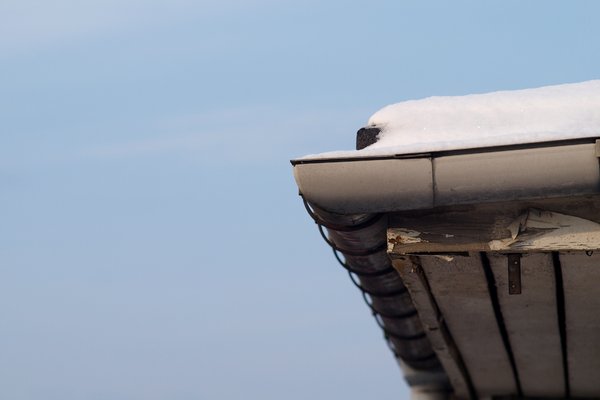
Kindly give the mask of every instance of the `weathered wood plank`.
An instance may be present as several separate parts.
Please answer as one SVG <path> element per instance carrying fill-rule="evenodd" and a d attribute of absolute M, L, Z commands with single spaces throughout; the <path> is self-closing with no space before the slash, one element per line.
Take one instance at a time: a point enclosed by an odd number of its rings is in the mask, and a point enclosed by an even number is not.
<path fill-rule="evenodd" d="M 469 399 L 469 393 L 468 386 L 459 366 L 457 358 L 459 356 L 453 346 L 449 341 L 444 323 L 440 319 L 439 310 L 433 300 L 426 283 L 421 275 L 423 273 L 419 266 L 413 263 L 408 256 L 401 259 L 397 259 L 393 261 L 393 265 L 402 278 L 405 285 L 409 291 L 413 302 L 418 311 L 418 314 L 434 350 L 448 376 L 457 399 Z"/>
<path fill-rule="evenodd" d="M 600 286 L 600 253 L 596 252 L 589 256 L 584 252 L 575 253 L 560 253 L 560 260 L 562 269 L 565 297 L 567 347 L 571 393 L 573 397 L 583 397 L 600 398 L 600 347 L 597 342 L 600 337 L 600 297 L 598 293 Z"/>
<path fill-rule="evenodd" d="M 516 209 L 498 210 L 494 213 L 462 211 L 427 215 L 416 218 L 392 219 L 392 226 L 388 231 L 388 252 L 402 254 L 437 253 L 475 251 L 510 251 L 514 252 L 572 250 L 591 250 L 600 249 L 600 223 L 580 217 L 549 211 L 530 208 L 516 216 Z"/>
<path fill-rule="evenodd" d="M 562 355 L 556 301 L 556 288 L 553 263 L 551 253 L 523 254 L 520 260 L 521 270 L 521 294 L 510 295 L 508 279 L 508 256 L 492 253 L 488 255 L 498 290 L 498 296 L 503 318 L 509 337 L 524 395 L 530 397 L 564 397 L 565 391 L 562 362 Z"/>
<path fill-rule="evenodd" d="M 469 220 L 484 220 L 492 221 L 499 216 L 503 216 L 507 221 L 511 221 L 529 208 L 542 209 L 583 218 L 600 223 L 600 195 L 591 195 L 587 196 L 575 196 L 504 202 L 481 203 L 475 204 L 439 207 L 422 210 L 401 211 L 390 214 L 390 227 L 400 227 L 404 221 L 417 220 L 436 225 L 436 221 L 441 217 L 445 220 L 459 222 L 465 217 Z"/>
<path fill-rule="evenodd" d="M 600 224 L 586 219 L 554 212 L 529 209 L 527 213 L 514 221 L 510 228 L 512 236 L 508 238 L 489 242 L 491 250 L 506 251 L 547 251 L 570 250 L 594 250 L 600 248 Z"/>
<path fill-rule="evenodd" d="M 479 396 L 496 395 L 510 395 L 516 393 L 516 387 L 509 360 L 502 341 L 491 302 L 487 283 L 480 260 L 476 253 L 471 257 L 455 257 L 451 260 L 433 256 L 419 257 L 433 294 L 449 329 L 466 365 L 476 390 Z"/>

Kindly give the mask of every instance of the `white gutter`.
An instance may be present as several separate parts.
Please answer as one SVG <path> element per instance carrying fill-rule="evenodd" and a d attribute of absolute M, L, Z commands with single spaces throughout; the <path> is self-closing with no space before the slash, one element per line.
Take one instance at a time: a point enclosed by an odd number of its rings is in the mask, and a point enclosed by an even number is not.
<path fill-rule="evenodd" d="M 421 209 L 450 205 L 595 194 L 600 193 L 599 141 L 595 138 L 538 143 L 526 145 L 408 155 L 395 155 L 370 159 L 366 158 L 317 160 L 293 160 L 294 174 L 301 193 L 308 202 L 330 212 L 342 214 L 374 213 Z"/>

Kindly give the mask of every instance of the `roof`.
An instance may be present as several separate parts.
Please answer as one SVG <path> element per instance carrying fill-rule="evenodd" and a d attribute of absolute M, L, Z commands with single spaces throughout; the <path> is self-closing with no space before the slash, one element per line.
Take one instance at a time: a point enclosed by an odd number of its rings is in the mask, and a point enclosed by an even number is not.
<path fill-rule="evenodd" d="M 341 263 L 363 295 L 409 383 L 418 392 L 472 399 L 497 396 L 560 398 L 569 397 L 600 398 L 600 356 L 599 350 L 600 302 L 593 291 L 600 283 L 600 182 L 600 142 L 596 136 L 566 133 L 554 140 L 505 144 L 498 146 L 423 151 L 419 153 L 364 155 L 306 158 L 293 161 L 295 178 L 308 210 Z"/>

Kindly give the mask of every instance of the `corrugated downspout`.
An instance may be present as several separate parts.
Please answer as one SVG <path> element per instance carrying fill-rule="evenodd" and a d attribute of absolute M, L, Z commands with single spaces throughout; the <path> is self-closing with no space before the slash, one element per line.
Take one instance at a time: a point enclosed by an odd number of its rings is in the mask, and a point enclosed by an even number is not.
<path fill-rule="evenodd" d="M 384 333 L 384 337 L 395 356 L 413 369 L 431 371 L 440 370 L 441 366 L 424 331 L 410 296 L 399 275 L 393 268 L 387 253 L 387 241 L 386 237 L 387 223 L 387 216 L 383 214 L 340 215 L 331 213 L 305 202 L 307 210 L 319 226 L 325 240 L 329 243 L 340 263 L 348 272 L 352 280 L 361 291 L 367 304 Z"/>

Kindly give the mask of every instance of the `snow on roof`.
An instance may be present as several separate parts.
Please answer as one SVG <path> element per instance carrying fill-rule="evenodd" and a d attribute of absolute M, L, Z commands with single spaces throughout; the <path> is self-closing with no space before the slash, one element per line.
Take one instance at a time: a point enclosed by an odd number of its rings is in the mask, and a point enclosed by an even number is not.
<path fill-rule="evenodd" d="M 372 115 L 367 126 L 381 128 L 378 141 L 362 150 L 331 152 L 307 156 L 302 159 L 315 159 L 382 156 L 507 145 L 600 136 L 600 79 L 580 83 L 549 86 L 540 88 L 458 96 L 439 96 L 403 102 L 387 106 Z"/>

